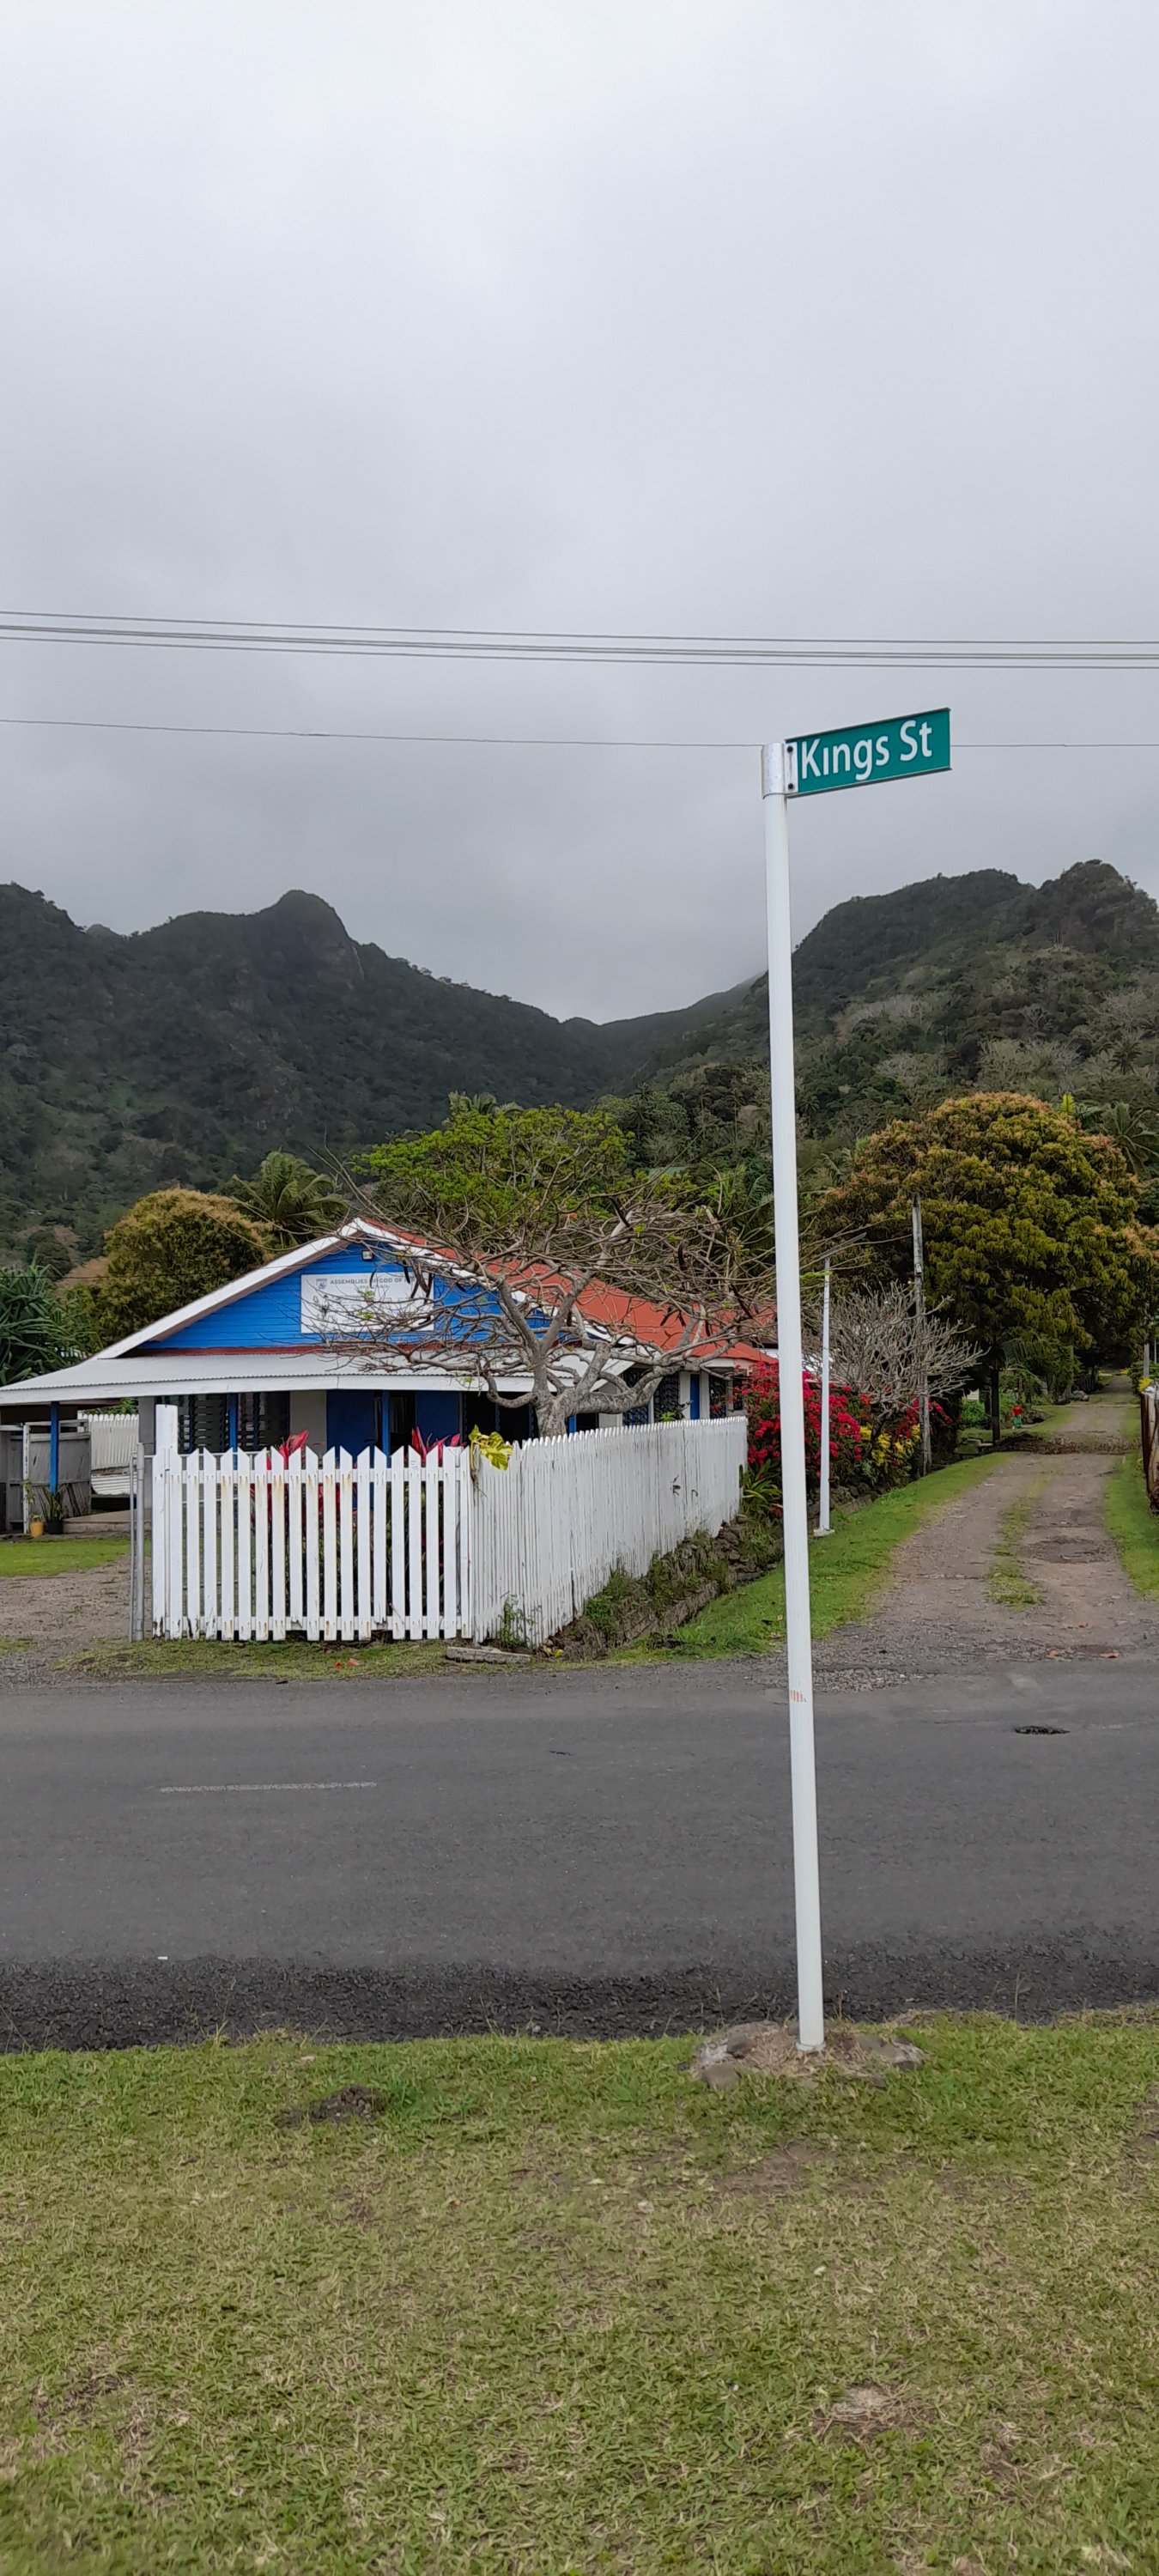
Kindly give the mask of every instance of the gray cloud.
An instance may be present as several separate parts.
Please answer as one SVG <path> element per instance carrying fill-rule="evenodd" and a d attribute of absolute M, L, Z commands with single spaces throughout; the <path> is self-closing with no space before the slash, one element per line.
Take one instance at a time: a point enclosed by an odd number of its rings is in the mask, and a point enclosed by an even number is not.
<path fill-rule="evenodd" d="M 0 113 L 0 320 L 8 390 L 0 422 L 5 591 L 14 606 L 407 624 L 822 634 L 1147 634 L 1156 593 L 1153 107 L 1159 24 L 1141 0 L 1105 6 L 863 0 L 587 0 L 580 11 L 524 0 L 196 1 L 157 10 L 142 0 L 8 0 Z M 454 975 L 595 1017 L 664 1005 L 737 978 L 762 959 L 760 810 L 753 753 L 432 748 L 1 729 L 5 873 L 120 928 L 198 905 L 249 908 L 300 882 L 330 896 L 354 932 Z M 357 665 L 0 646 L 0 711 L 153 722 L 742 739 L 951 699 L 957 739 L 1159 736 L 1153 680 Z M 1035 877 L 1098 854 L 1159 891 L 1153 820 L 1159 755 L 960 751 L 951 780 L 818 803 L 794 819 L 799 928 L 845 894 L 987 863 Z"/>

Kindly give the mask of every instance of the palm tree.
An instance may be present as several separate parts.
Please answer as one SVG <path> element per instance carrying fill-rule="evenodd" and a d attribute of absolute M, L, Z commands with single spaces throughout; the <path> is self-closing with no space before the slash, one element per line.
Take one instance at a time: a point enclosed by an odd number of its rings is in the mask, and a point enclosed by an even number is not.
<path fill-rule="evenodd" d="M 277 1149 L 266 1156 L 253 1180 L 235 1179 L 231 1185 L 233 1198 L 249 1217 L 265 1231 L 278 1251 L 295 1248 L 332 1229 L 347 1213 L 347 1200 L 324 1176 L 299 1157 Z"/>
<path fill-rule="evenodd" d="M 0 1269 L 0 1386 L 14 1383 L 64 1364 L 79 1355 L 49 1274 L 33 1262 L 21 1268 Z"/>
<path fill-rule="evenodd" d="M 1118 1145 L 1133 1173 L 1140 1178 L 1154 1173 L 1159 1162 L 1159 1124 L 1150 1113 L 1131 1102 L 1120 1100 L 1113 1102 L 1082 1103 L 1078 1113 L 1088 1131 L 1092 1128 Z"/>

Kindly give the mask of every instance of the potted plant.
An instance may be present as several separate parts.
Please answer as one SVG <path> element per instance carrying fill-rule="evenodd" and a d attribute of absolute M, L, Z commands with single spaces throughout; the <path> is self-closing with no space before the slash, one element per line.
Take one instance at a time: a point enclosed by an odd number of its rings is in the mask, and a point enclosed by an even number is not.
<path fill-rule="evenodd" d="M 26 1481 L 24 1486 L 28 1535 L 33 1538 L 48 1536 L 60 1537 L 64 1535 L 66 1507 L 66 1496 L 63 1489 L 44 1487 Z"/>

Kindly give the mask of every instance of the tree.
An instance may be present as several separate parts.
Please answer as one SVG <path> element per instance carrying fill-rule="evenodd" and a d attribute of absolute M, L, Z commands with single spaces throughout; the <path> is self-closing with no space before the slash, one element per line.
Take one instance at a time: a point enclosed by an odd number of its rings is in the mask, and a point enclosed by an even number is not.
<path fill-rule="evenodd" d="M 457 1100 L 441 1128 L 383 1145 L 360 1161 L 373 1214 L 423 1244 L 407 1262 L 414 1292 L 408 1306 L 377 1315 L 370 1299 L 357 1346 L 430 1367 L 432 1330 L 440 1330 L 439 1365 L 484 1385 L 493 1401 L 515 1407 L 527 1396 L 501 1392 L 502 1381 L 528 1383 L 541 1434 L 558 1435 L 575 1412 L 621 1412 L 647 1402 L 664 1375 L 684 1365 L 707 1365 L 715 1337 L 739 1324 L 767 1284 L 724 1216 L 710 1206 L 680 1206 L 675 1185 L 633 1168 L 623 1133 L 604 1111 L 484 1109 Z M 626 1298 L 645 1301 L 647 1314 L 625 1315 Z"/>
<path fill-rule="evenodd" d="M 831 1366 L 834 1382 L 864 1399 L 873 1437 L 918 1404 L 923 1372 L 931 1401 L 955 1391 L 964 1383 L 981 1356 L 943 1312 L 927 1310 L 921 1336 L 909 1284 L 894 1280 L 875 1290 L 839 1285 L 832 1296 L 830 1332 Z"/>
<path fill-rule="evenodd" d="M 229 1187 L 241 1211 L 261 1228 L 275 1250 L 290 1250 L 331 1230 L 347 1213 L 348 1199 L 306 1161 L 280 1149 L 267 1155 L 251 1181 L 235 1179 Z"/>
<path fill-rule="evenodd" d="M 847 1180 L 821 1200 L 817 1215 L 831 1242 L 859 1243 L 866 1270 L 878 1278 L 905 1278 L 911 1263 L 910 1204 L 917 1192 L 922 1200 L 927 1290 L 985 1355 L 991 1379 L 993 1422 L 997 1425 L 997 1378 L 1005 1346 L 1016 1335 L 1045 1335 L 1099 1358 L 1122 1348 L 1145 1309 L 1154 1302 L 1159 1271 L 1159 1239 L 1139 1222 L 1140 1188 L 1119 1147 L 1105 1137 L 1085 1135 L 1071 1115 L 1019 1094 L 976 1094 L 950 1100 L 918 1119 L 891 1124 L 857 1147 Z"/>
<path fill-rule="evenodd" d="M 146 1195 L 112 1228 L 106 1239 L 108 1267 L 98 1293 L 99 1325 L 107 1340 L 117 1340 L 257 1267 L 271 1256 L 265 1233 L 227 1197 L 175 1187 Z"/>
<path fill-rule="evenodd" d="M 0 1385 L 9 1385 L 64 1365 L 77 1356 L 76 1344 L 48 1273 L 34 1262 L 25 1266 L 0 1269 Z"/>
<path fill-rule="evenodd" d="M 1141 1180 L 1153 1175 L 1159 1162 L 1159 1123 L 1151 1112 L 1137 1103 L 1120 1099 L 1113 1102 L 1081 1103 L 1077 1113 L 1085 1129 L 1108 1139 L 1118 1147 L 1135 1176 Z"/>

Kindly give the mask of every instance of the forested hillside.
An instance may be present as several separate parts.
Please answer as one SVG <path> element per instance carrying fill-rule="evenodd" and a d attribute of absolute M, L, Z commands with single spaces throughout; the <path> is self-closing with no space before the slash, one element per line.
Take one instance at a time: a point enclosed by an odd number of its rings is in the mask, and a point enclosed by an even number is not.
<path fill-rule="evenodd" d="M 442 979 L 349 937 L 334 910 L 316 895 L 293 892 L 257 915 L 188 914 L 132 937 L 80 926 L 41 896 L 11 884 L 0 888 L 0 1249 L 17 1248 L 36 1224 L 65 1225 L 82 1254 L 96 1247 L 105 1227 L 144 1191 L 172 1181 L 210 1187 L 252 1171 L 269 1148 L 283 1145 L 312 1157 L 343 1156 L 410 1125 L 432 1126 L 445 1112 L 449 1090 L 491 1091 L 501 1099 L 581 1105 L 610 1085 L 627 1086 L 659 1056 L 687 1051 L 734 997 L 719 994 L 689 1009 L 606 1025 L 558 1020 L 532 1007 Z"/>
<path fill-rule="evenodd" d="M 1054 1102 L 1067 1092 L 1147 1124 L 1159 1109 L 1159 910 L 1151 899 L 1104 863 L 1089 861 L 1034 889 L 998 870 L 927 880 L 889 895 L 853 899 L 827 914 L 796 950 L 798 1097 L 807 1163 L 840 1154 L 881 1124 L 972 1088 L 1023 1090 Z M 698 1047 L 662 1068 L 623 1108 L 642 1153 L 652 1163 L 736 1160 L 764 1142 L 767 1126 L 767 983 L 762 977 L 708 1029 Z"/>
<path fill-rule="evenodd" d="M 81 1255 L 95 1248 L 106 1226 L 144 1191 L 172 1181 L 217 1187 L 279 1145 L 318 1160 L 347 1156 L 409 1126 L 435 1125 L 453 1089 L 532 1104 L 615 1098 L 647 1161 L 715 1167 L 764 1153 L 767 1134 L 767 1005 L 764 979 L 675 1011 L 607 1024 L 569 1020 L 435 976 L 352 938 L 320 897 L 294 892 L 257 915 L 188 914 L 130 938 L 77 925 L 40 895 L 0 887 L 0 1250 L 20 1248 L 39 1224 L 62 1228 Z M 1110 867 L 1091 861 L 1035 889 L 996 869 L 941 879 L 836 906 L 797 948 L 799 1103 L 809 1157 L 822 1164 L 886 1121 L 978 1085 L 1109 1104 L 1144 1128 L 1159 1107 L 1159 909 Z"/>

